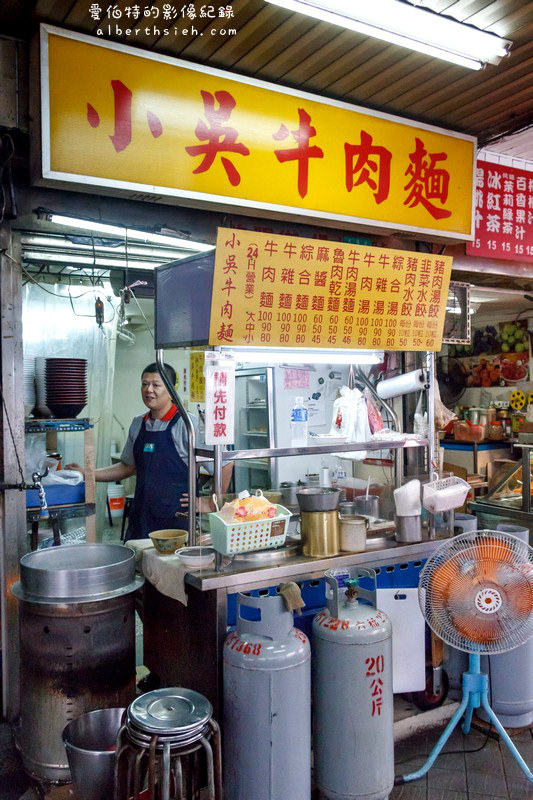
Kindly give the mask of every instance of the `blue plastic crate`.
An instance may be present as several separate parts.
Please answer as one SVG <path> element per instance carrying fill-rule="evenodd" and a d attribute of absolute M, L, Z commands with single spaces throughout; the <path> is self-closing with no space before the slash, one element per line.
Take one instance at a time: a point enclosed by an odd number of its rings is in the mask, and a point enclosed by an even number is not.
<path fill-rule="evenodd" d="M 70 485 L 61 486 L 52 484 L 44 487 L 46 499 L 48 506 L 67 505 L 78 503 L 83 503 L 85 500 L 85 483 L 82 482 L 74 486 Z M 36 489 L 26 490 L 26 507 L 31 508 L 40 507 L 38 492 Z"/>
<path fill-rule="evenodd" d="M 376 570 L 377 584 L 378 588 L 417 588 L 421 570 L 425 564 L 425 560 L 416 560 L 414 561 L 398 563 L 384 567 L 371 567 Z M 294 621 L 295 626 L 302 630 L 309 636 L 311 635 L 312 623 L 314 617 L 318 610 L 325 607 L 326 603 L 325 586 L 325 578 L 297 582 L 301 589 L 303 599 L 306 605 L 300 616 L 295 614 Z M 227 599 L 227 625 L 233 628 L 236 624 L 236 616 L 237 594 L 228 594 Z M 273 596 L 277 594 L 277 585 L 253 590 L 249 593 L 254 597 L 264 593 Z M 373 588 L 371 580 L 364 577 L 361 581 L 361 587 L 369 589 Z M 248 609 L 247 612 L 260 613 L 255 609 Z"/>

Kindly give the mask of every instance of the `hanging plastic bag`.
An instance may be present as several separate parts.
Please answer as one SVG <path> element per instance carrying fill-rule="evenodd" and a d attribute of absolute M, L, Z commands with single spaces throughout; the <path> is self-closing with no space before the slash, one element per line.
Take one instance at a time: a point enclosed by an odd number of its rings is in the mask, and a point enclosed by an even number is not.
<path fill-rule="evenodd" d="M 74 486 L 84 482 L 84 477 L 79 471 L 71 470 L 56 470 L 51 472 L 44 478 L 42 480 L 42 485 L 53 485 Z"/>
<path fill-rule="evenodd" d="M 425 408 L 424 397 L 425 399 L 425 394 L 422 390 L 419 394 L 419 398 L 417 404 L 414 415 L 414 433 L 425 438 L 428 436 L 428 414 Z"/>
<path fill-rule="evenodd" d="M 368 419 L 371 432 L 373 434 L 384 429 L 385 428 L 381 414 L 373 400 L 368 389 L 365 389 L 364 394 L 367 406 Z"/>
<path fill-rule="evenodd" d="M 367 405 L 362 393 L 356 388 L 341 387 L 341 396 L 334 404 L 332 427 L 332 435 L 338 435 L 341 430 L 346 437 L 346 443 L 361 443 L 369 441 L 372 434 L 369 426 Z M 356 451 L 345 453 L 337 453 L 336 456 L 340 458 L 359 461 L 365 459 L 367 455 L 366 451 Z"/>
<path fill-rule="evenodd" d="M 441 400 L 440 389 L 438 381 L 435 381 L 435 426 L 437 430 L 443 430 L 452 420 L 457 419 L 457 415 L 446 407 Z"/>

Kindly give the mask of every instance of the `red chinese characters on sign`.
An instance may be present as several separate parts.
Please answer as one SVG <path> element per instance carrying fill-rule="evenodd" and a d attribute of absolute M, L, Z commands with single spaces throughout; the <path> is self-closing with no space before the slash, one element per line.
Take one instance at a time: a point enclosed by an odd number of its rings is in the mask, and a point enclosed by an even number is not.
<path fill-rule="evenodd" d="M 360 136 L 360 144 L 356 145 L 345 143 L 346 190 L 350 193 L 353 188 L 365 183 L 370 187 L 374 194 L 374 199 L 377 204 L 382 202 L 388 197 L 390 189 L 390 180 L 392 153 L 384 147 L 373 145 L 372 136 L 362 130 Z"/>
<path fill-rule="evenodd" d="M 217 363 L 216 358 L 209 352 L 206 356 L 205 373 L 206 398 L 205 413 L 205 443 L 210 445 L 215 444 L 233 444 L 234 435 L 234 363 L 231 359 L 227 359 L 227 363 Z"/>
<path fill-rule="evenodd" d="M 381 716 L 381 712 L 383 707 L 383 697 L 385 662 L 383 654 L 376 657 L 370 657 L 365 659 L 366 675 L 371 703 L 371 716 Z"/>
<path fill-rule="evenodd" d="M 411 162 L 405 173 L 410 179 L 404 188 L 409 194 L 404 204 L 411 208 L 421 204 L 431 215 L 435 219 L 442 219 L 450 216 L 452 212 L 442 207 L 447 202 L 450 177 L 448 171 L 435 165 L 447 159 L 447 154 L 443 152 L 437 153 L 428 153 L 422 141 L 416 136 L 415 141 L 415 150 L 409 156 Z M 430 200 L 439 200 L 441 207 L 434 205 Z"/>
<path fill-rule="evenodd" d="M 298 111 L 299 117 L 299 129 L 290 132 L 297 144 L 295 148 L 280 149 L 274 151 L 277 158 L 280 163 L 296 160 L 298 164 L 298 192 L 302 198 L 306 196 L 308 189 L 309 159 L 314 158 L 324 158 L 323 149 L 315 145 L 309 145 L 310 139 L 316 136 L 316 130 L 311 124 L 311 117 L 302 107 Z M 283 123 L 273 137 L 277 141 L 284 141 L 289 135 L 289 131 Z"/>
<path fill-rule="evenodd" d="M 200 143 L 186 146 L 184 151 L 193 158 L 201 156 L 201 161 L 194 167 L 191 161 L 191 172 L 195 174 L 206 173 L 214 166 L 218 156 L 231 186 L 236 187 L 242 182 L 236 158 L 254 156 L 246 144 L 239 140 L 239 131 L 229 122 L 238 103 L 232 95 L 226 90 L 213 91 L 200 90 L 204 116 L 198 119 L 194 134 Z M 403 189 L 406 195 L 404 205 L 411 209 L 421 205 L 433 219 L 440 220 L 451 216 L 452 212 L 445 206 L 448 199 L 450 175 L 443 165 L 449 155 L 444 151 L 431 153 L 420 138 L 414 137 L 414 147 L 404 173 L 408 180 Z M 377 141 L 365 129 L 355 132 L 353 140 L 344 142 L 345 188 L 348 193 L 370 190 L 377 206 L 390 197 L 393 153 Z M 311 115 L 303 108 L 298 108 L 298 128 L 292 131 L 283 123 L 271 137 L 275 142 L 294 141 L 296 145 L 272 149 L 272 155 L 281 165 L 294 160 L 297 164 L 297 190 L 302 199 L 308 194 L 310 165 L 311 159 L 323 159 L 330 154 L 311 142 L 317 135 L 317 130 L 312 124 Z M 109 138 L 117 154 L 123 151 L 132 143 L 132 111 L 134 100 L 133 92 L 120 80 L 110 80 L 114 101 L 114 129 Z M 158 139 L 164 132 L 162 120 L 149 108 L 146 112 L 147 124 L 153 138 Z M 101 126 L 100 114 L 92 104 L 87 103 L 86 121 L 93 129 Z M 501 212 L 502 207 L 487 205 L 487 211 Z M 486 220 L 494 232 L 497 224 L 493 213 L 492 221 Z M 301 253 L 300 258 L 311 257 L 310 253 Z M 328 260 L 324 252 L 322 260 Z"/>
<path fill-rule="evenodd" d="M 533 172 L 484 161 L 478 161 L 476 166 L 475 187 L 475 241 L 466 244 L 466 253 L 470 255 L 518 261 L 533 262 Z"/>
<path fill-rule="evenodd" d="M 217 91 L 214 95 L 206 91 L 201 91 L 204 107 L 204 113 L 207 123 L 199 118 L 194 135 L 201 141 L 205 140 L 206 144 L 194 145 L 184 148 L 190 156 L 204 155 L 203 160 L 193 171 L 195 174 L 207 171 L 213 164 L 217 155 L 221 153 L 234 153 L 244 156 L 250 155 L 250 151 L 244 144 L 237 142 L 238 132 L 235 128 L 222 124 L 228 121 L 236 104 L 235 99 L 227 91 Z M 232 161 L 221 155 L 221 162 L 232 186 L 236 186 L 240 183 L 241 177 Z M 219 106 L 217 110 L 215 107 L 215 99 Z"/>
<path fill-rule="evenodd" d="M 132 141 L 132 100 L 133 96 L 131 91 L 121 80 L 112 80 L 111 85 L 114 97 L 114 133 L 109 137 L 117 154 L 126 149 Z M 152 111 L 147 110 L 147 122 L 151 133 L 154 138 L 158 138 L 163 132 L 163 127 L 161 121 Z M 100 116 L 98 112 L 91 104 L 87 102 L 87 121 L 92 128 L 97 128 L 100 124 Z"/>

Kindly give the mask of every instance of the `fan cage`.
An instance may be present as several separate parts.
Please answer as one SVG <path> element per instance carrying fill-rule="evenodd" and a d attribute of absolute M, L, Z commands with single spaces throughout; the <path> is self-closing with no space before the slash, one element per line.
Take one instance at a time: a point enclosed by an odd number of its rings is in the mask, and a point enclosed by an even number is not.
<path fill-rule="evenodd" d="M 501 654 L 522 645 L 533 635 L 533 548 L 520 539 L 501 531 L 483 530 L 464 533 L 443 544 L 426 563 L 419 578 L 419 604 L 428 625 L 443 641 L 457 649 L 468 653 Z M 491 605 L 493 598 L 501 599 Z"/>

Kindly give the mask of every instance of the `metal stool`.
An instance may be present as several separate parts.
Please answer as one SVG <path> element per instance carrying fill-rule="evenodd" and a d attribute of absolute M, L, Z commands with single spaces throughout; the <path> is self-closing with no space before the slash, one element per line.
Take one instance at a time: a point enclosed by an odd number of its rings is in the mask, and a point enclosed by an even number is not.
<path fill-rule="evenodd" d="M 142 791 L 147 787 L 150 800 L 200 800 L 200 785 L 201 753 L 205 753 L 205 763 L 207 776 L 208 800 L 223 800 L 222 789 L 220 728 L 212 717 L 212 706 L 204 696 L 191 690 L 180 688 L 166 688 L 146 693 L 135 700 L 128 708 L 125 722 L 118 733 L 115 769 L 115 800 L 138 800 Z"/>

